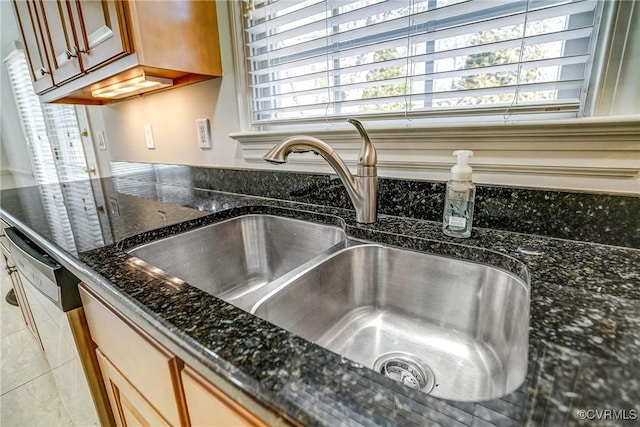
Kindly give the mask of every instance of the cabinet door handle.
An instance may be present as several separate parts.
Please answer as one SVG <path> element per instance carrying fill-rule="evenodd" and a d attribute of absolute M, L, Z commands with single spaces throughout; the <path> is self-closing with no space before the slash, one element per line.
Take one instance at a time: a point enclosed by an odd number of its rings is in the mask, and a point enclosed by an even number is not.
<path fill-rule="evenodd" d="M 47 75 L 45 74 L 50 74 L 49 70 L 48 72 L 44 67 L 42 67 L 38 70 L 42 76 Z"/>
<path fill-rule="evenodd" d="M 74 47 L 74 51 L 72 53 L 72 51 L 68 49 L 65 52 L 68 60 L 69 59 L 70 60 L 72 58 L 77 58 L 80 53 L 87 53 L 86 51 L 78 49 L 78 47 Z"/>

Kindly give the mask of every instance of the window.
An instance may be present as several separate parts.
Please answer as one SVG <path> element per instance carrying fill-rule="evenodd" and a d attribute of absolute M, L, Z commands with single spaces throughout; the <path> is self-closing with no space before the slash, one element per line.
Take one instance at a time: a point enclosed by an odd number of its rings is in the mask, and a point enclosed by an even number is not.
<path fill-rule="evenodd" d="M 5 58 L 5 62 L 26 141 L 29 148 L 35 179 L 38 184 L 53 240 L 62 248 L 71 253 L 91 249 L 102 242 L 102 234 L 91 184 L 88 180 L 86 161 L 78 121 L 74 107 L 69 105 L 42 104 L 34 91 L 24 51 L 16 49 Z"/>
<path fill-rule="evenodd" d="M 42 104 L 34 91 L 25 54 L 20 50 L 14 50 L 5 60 L 23 130 L 31 155 L 35 178 L 38 184 L 42 184 L 87 179 L 85 154 L 81 139 L 79 125 L 74 107 L 70 105 Z"/>
<path fill-rule="evenodd" d="M 445 116 L 492 115 L 498 117 L 580 117 L 583 113 L 603 3 L 595 0 L 315 0 L 300 1 L 279 0 L 257 0 L 247 3 L 244 22 L 246 54 L 251 101 L 250 114 L 254 129 L 263 130 L 350 117 L 378 119 L 416 119 Z"/>

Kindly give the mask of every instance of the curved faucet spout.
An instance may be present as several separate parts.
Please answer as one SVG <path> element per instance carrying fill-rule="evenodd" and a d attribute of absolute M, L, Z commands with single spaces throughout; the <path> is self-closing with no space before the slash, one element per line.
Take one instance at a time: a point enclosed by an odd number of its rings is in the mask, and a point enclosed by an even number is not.
<path fill-rule="evenodd" d="M 355 180 L 342 160 L 328 144 L 317 138 L 309 136 L 300 135 L 287 138 L 273 148 L 262 157 L 269 163 L 278 164 L 286 163 L 289 154 L 294 153 L 314 152 L 324 158 L 329 163 L 346 185 L 348 192 L 351 188 L 355 188 Z M 351 184 L 347 186 L 346 182 Z"/>
<path fill-rule="evenodd" d="M 361 123 L 354 119 L 349 119 L 350 123 L 354 124 L 360 133 L 363 141 L 358 161 L 358 170 L 356 176 L 352 175 L 343 161 L 327 143 L 315 137 L 300 135 L 287 138 L 267 152 L 262 158 L 268 162 L 276 164 L 286 163 L 288 155 L 292 153 L 313 152 L 323 157 L 336 172 L 344 185 L 356 211 L 356 221 L 363 223 L 372 223 L 376 221 L 377 213 L 377 173 L 376 169 L 377 157 L 375 149 Z"/>

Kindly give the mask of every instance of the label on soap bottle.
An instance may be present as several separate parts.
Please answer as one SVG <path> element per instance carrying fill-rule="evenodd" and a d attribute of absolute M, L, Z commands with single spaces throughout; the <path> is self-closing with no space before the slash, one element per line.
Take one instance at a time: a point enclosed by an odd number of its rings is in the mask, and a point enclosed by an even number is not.
<path fill-rule="evenodd" d="M 466 218 L 463 217 L 449 216 L 448 220 L 448 224 L 450 227 L 454 227 L 465 228 L 466 226 Z"/>

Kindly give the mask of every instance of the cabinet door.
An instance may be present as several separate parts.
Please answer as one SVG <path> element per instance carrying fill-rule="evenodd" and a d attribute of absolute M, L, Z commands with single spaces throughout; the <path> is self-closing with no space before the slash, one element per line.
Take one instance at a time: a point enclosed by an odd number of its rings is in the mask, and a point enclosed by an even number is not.
<path fill-rule="evenodd" d="M 24 44 L 24 48 L 28 59 L 30 70 L 35 92 L 39 94 L 54 86 L 54 82 L 51 73 L 51 66 L 47 54 L 39 20 L 36 3 L 32 1 L 22 1 L 13 1 L 14 9 Z"/>
<path fill-rule="evenodd" d="M 247 427 L 266 427 L 266 424 L 239 404 L 234 401 L 212 384 L 203 378 L 192 369 L 185 367 L 182 373 L 183 386 L 191 425 L 195 427 L 204 426 Z"/>
<path fill-rule="evenodd" d="M 104 355 L 98 348 L 96 353 L 111 406 L 117 427 L 143 426 L 169 426 L 170 424 L 149 404 Z"/>
<path fill-rule="evenodd" d="M 100 350 L 126 379 L 144 399 L 166 420 L 173 426 L 185 426 L 187 418 L 179 378 L 179 371 L 181 363 L 175 356 L 159 346 L 141 333 L 100 301 L 81 284 L 79 289 L 91 337 Z"/>
<path fill-rule="evenodd" d="M 90 70 L 118 57 L 131 52 L 125 16 L 124 2 L 111 0 L 103 1 L 84 1 L 74 0 L 69 3 L 78 38 L 84 70 Z"/>
<path fill-rule="evenodd" d="M 76 33 L 71 20 L 70 9 L 69 5 L 66 1 L 60 0 L 55 1 L 47 0 L 38 0 L 38 9 L 42 19 L 41 24 L 52 69 L 53 80 L 58 84 L 77 76 L 81 74 L 82 70 L 81 60 L 78 56 L 78 45 Z"/>

